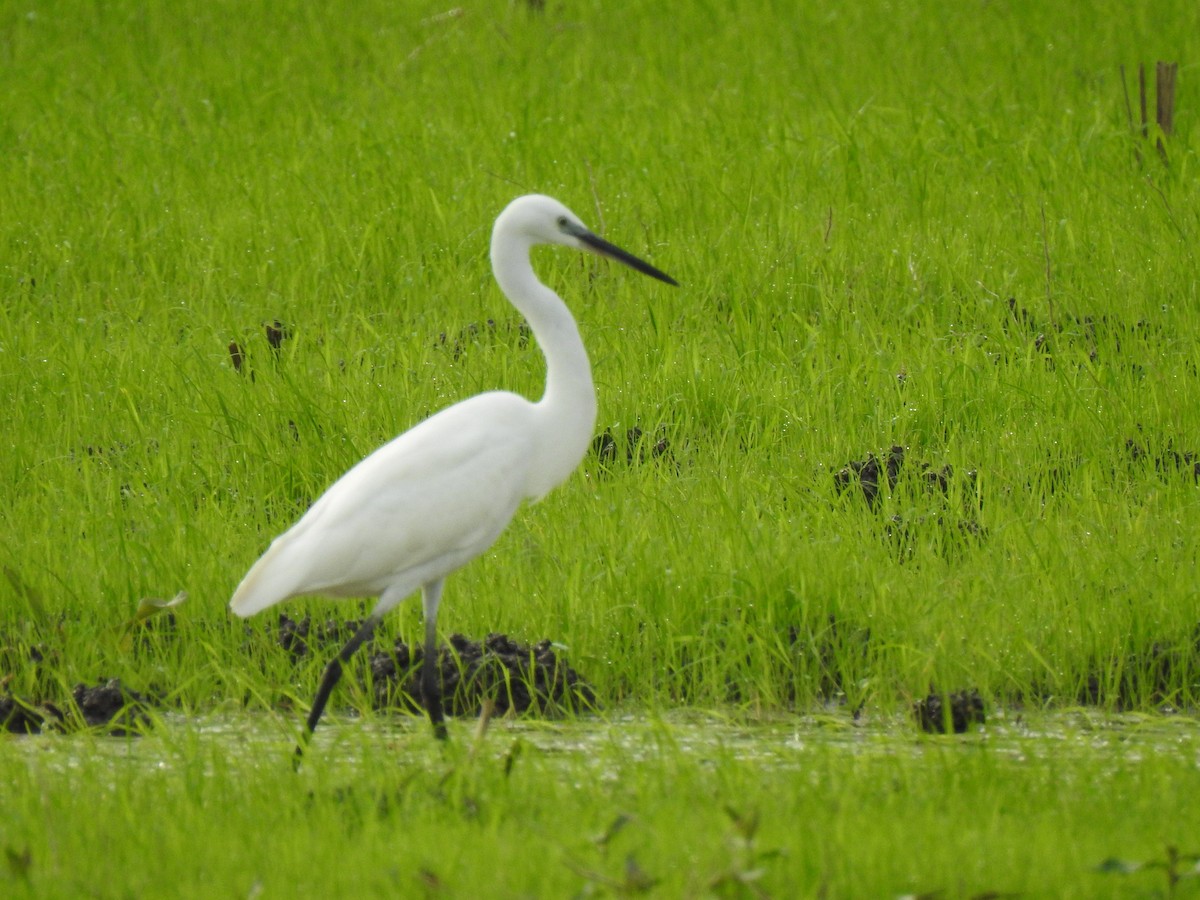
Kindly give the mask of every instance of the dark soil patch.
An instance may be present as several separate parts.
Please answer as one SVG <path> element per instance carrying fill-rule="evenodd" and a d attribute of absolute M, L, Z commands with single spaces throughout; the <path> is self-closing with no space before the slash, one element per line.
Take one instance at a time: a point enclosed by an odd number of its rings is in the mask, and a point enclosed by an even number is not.
<path fill-rule="evenodd" d="M 982 540 L 987 535 L 977 518 L 979 507 L 976 472 L 956 473 L 951 465 L 936 467 L 927 462 L 906 466 L 907 453 L 903 446 L 893 445 L 884 458 L 869 452 L 864 459 L 850 461 L 834 474 L 834 486 L 839 497 L 850 491 L 860 493 L 870 510 L 881 513 L 885 494 L 894 498 L 896 505 L 935 506 L 936 512 L 897 512 L 888 517 L 883 532 L 904 556 L 911 555 L 917 542 L 927 536 L 937 539 L 943 549 L 961 545 L 966 540 Z M 914 487 L 906 493 L 898 490 L 906 477 Z M 956 508 L 952 502 L 956 489 L 961 499 L 961 508 Z"/>
<path fill-rule="evenodd" d="M 846 677 L 854 677 L 848 668 L 862 672 L 867 668 L 871 633 L 870 628 L 849 624 L 830 613 L 824 626 L 819 628 L 802 628 L 795 626 L 789 627 L 789 642 L 792 655 L 802 670 L 816 668 L 816 694 L 825 701 L 844 701 L 846 697 Z M 794 687 L 790 699 L 795 700 Z"/>
<path fill-rule="evenodd" d="M 454 633 L 438 652 L 437 662 L 446 713 L 458 716 L 476 715 L 485 699 L 495 700 L 495 713 L 533 714 L 546 716 L 598 708 L 597 696 L 591 685 L 560 657 L 549 639 L 527 646 L 506 636 L 494 633 L 479 642 Z M 390 649 L 380 649 L 380 640 L 368 643 L 368 667 L 376 710 L 396 709 L 411 712 L 421 709 L 419 680 L 424 650 L 398 639 Z M 296 621 L 283 614 L 279 616 L 278 644 L 296 661 L 312 656 L 319 658 L 332 657 L 362 624 L 361 620 L 329 620 L 314 628 L 309 617 Z"/>
<path fill-rule="evenodd" d="M 47 729 L 70 731 L 80 728 L 92 728 L 113 736 L 122 736 L 144 732 L 151 723 L 146 711 L 153 705 L 149 697 L 122 685 L 119 679 L 114 678 L 101 681 L 90 687 L 80 683 L 73 688 L 70 699 L 71 712 L 67 713 L 51 702 L 35 702 L 11 696 L 0 697 L 0 727 L 12 733 L 35 734 Z"/>
<path fill-rule="evenodd" d="M 1196 624 L 1189 641 L 1154 641 L 1144 648 L 1124 655 L 1095 661 L 1074 700 L 1081 705 L 1107 707 L 1120 711 L 1138 710 L 1153 705 L 1171 709 L 1200 695 L 1200 623 Z M 1041 699 L 1052 699 L 1046 689 Z"/>
<path fill-rule="evenodd" d="M 855 485 L 859 487 L 869 507 L 873 510 L 877 508 L 880 497 L 880 476 L 885 475 L 889 492 L 895 489 L 904 460 L 905 450 L 900 446 L 892 446 L 889 451 L 886 460 L 882 461 L 869 452 L 865 459 L 850 461 L 835 474 L 834 479 L 836 488 L 839 495 Z"/>
<path fill-rule="evenodd" d="M 120 736 L 145 731 L 151 722 L 145 712 L 151 705 L 149 698 L 123 685 L 117 677 L 90 687 L 78 683 L 73 689 L 72 696 L 75 705 L 87 728 L 102 728 L 111 735 Z"/>
<path fill-rule="evenodd" d="M 262 323 L 263 332 L 273 356 L 278 357 L 284 341 L 291 337 L 291 329 L 279 320 L 275 319 L 271 321 Z M 253 381 L 255 377 L 254 369 L 249 365 L 250 359 L 247 346 L 235 340 L 228 343 L 228 350 L 233 368 L 237 373 L 246 375 Z"/>
<path fill-rule="evenodd" d="M 242 345 L 235 341 L 231 341 L 228 345 L 228 350 L 234 370 L 240 374 L 245 370 L 246 362 L 246 352 Z"/>
<path fill-rule="evenodd" d="M 602 472 L 611 471 L 618 464 L 634 465 L 652 460 L 672 459 L 671 447 L 667 432 L 666 426 L 659 426 L 653 433 L 648 434 L 639 427 L 635 426 L 628 429 L 623 433 L 607 428 L 592 440 L 591 451 L 598 461 Z"/>
<path fill-rule="evenodd" d="M 35 734 L 40 733 L 48 717 L 45 713 L 12 696 L 0 696 L 0 728 L 8 732 L 18 734 Z"/>
<path fill-rule="evenodd" d="M 1151 468 L 1162 481 L 1174 479 L 1189 480 L 1194 484 L 1200 484 L 1200 452 L 1193 450 L 1179 450 L 1174 437 L 1144 433 L 1139 425 L 1136 435 L 1126 438 L 1122 447 L 1127 468 L 1122 473 L 1114 463 L 1112 474 L 1115 479 L 1130 478 L 1136 471 Z M 1026 488 L 1035 495 L 1051 496 L 1069 488 L 1072 477 L 1082 464 L 1082 460 L 1058 460 L 1048 458 L 1046 467 L 1039 472 L 1032 473 L 1026 482 Z"/>
<path fill-rule="evenodd" d="M 1052 369 L 1056 366 L 1055 356 L 1072 348 L 1085 349 L 1091 363 L 1101 359 L 1101 349 L 1110 347 L 1116 355 L 1139 343 L 1163 338 L 1161 330 L 1147 321 L 1140 319 L 1131 324 L 1113 317 L 1069 314 L 1042 322 L 1014 298 L 1008 298 L 1009 318 L 1003 325 L 1006 333 L 1031 340 L 1033 349 L 1044 357 L 1047 368 Z M 1140 364 L 1134 363 L 1135 370 L 1141 370 Z"/>
<path fill-rule="evenodd" d="M 977 689 L 953 691 L 947 694 L 939 693 L 931 688 L 930 694 L 913 704 L 913 714 L 919 728 L 928 733 L 964 733 L 974 724 L 984 724 L 985 720 L 984 703 Z"/>
<path fill-rule="evenodd" d="M 457 716 L 477 715 L 484 700 L 495 700 L 495 713 L 536 714 L 545 716 L 596 709 L 598 704 L 594 689 L 569 665 L 559 658 L 549 639 L 530 645 L 523 645 L 505 635 L 492 633 L 482 641 L 473 641 L 460 634 L 451 635 L 448 647 L 440 648 L 437 659 L 446 711 Z M 403 641 L 397 641 L 390 652 L 374 654 L 370 659 L 376 709 L 419 709 L 419 677 L 424 657 L 420 647 L 410 649 Z"/>
<path fill-rule="evenodd" d="M 1139 433 L 1138 438 L 1128 438 L 1125 443 L 1125 448 L 1131 462 L 1136 463 L 1150 461 L 1156 471 L 1163 475 L 1174 473 L 1188 473 L 1194 482 L 1200 482 L 1200 454 L 1194 451 L 1182 451 L 1175 449 L 1173 440 L 1169 438 L 1162 441 L 1161 447 L 1156 450 L 1151 450 L 1147 439 Z"/>
<path fill-rule="evenodd" d="M 277 319 L 271 322 L 263 323 L 264 330 L 268 345 L 271 349 L 277 353 L 281 348 L 284 341 L 291 336 L 291 330 L 279 320 Z"/>

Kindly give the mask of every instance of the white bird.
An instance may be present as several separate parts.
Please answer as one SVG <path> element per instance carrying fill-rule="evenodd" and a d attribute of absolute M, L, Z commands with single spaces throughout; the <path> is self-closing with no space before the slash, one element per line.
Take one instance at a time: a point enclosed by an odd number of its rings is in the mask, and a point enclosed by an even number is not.
<path fill-rule="evenodd" d="M 378 601 L 364 623 L 327 666 L 307 720 L 306 738 L 312 735 L 344 665 L 390 610 L 419 588 L 422 593 L 425 628 L 421 696 L 438 739 L 446 737 L 436 659 L 436 620 L 445 577 L 490 548 L 524 500 L 537 500 L 566 479 L 582 459 L 591 440 L 597 408 L 588 356 L 572 315 L 557 294 L 536 279 L 529 259 L 532 246 L 554 243 L 606 256 L 671 285 L 677 284 L 670 276 L 591 233 L 567 207 L 548 196 L 528 195 L 513 200 L 496 219 L 491 240 L 491 263 L 501 290 L 527 321 L 546 359 L 546 389 L 538 403 L 504 390 L 487 392 L 462 401 L 433 415 L 369 455 L 335 482 L 288 531 L 276 538 L 239 584 L 229 606 L 242 618 L 294 597 L 317 594 L 339 597 L 378 596 Z"/>

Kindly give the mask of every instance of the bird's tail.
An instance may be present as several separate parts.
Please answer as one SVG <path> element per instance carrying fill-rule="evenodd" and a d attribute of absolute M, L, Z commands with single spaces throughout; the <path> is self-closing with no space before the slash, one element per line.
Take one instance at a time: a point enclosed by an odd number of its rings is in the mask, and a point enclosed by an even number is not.
<path fill-rule="evenodd" d="M 278 567 L 273 565 L 278 556 L 279 548 L 274 542 L 258 561 L 252 566 L 236 589 L 230 602 L 230 609 L 240 617 L 248 617 L 286 599 L 291 595 L 290 586 L 283 583 Z"/>

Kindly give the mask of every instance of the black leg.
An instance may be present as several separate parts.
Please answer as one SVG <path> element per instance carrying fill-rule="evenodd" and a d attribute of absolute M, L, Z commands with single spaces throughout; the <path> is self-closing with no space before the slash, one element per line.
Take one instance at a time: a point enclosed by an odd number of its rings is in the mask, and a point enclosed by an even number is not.
<path fill-rule="evenodd" d="M 440 670 L 437 658 L 436 623 L 427 621 L 421 678 L 422 699 L 433 727 L 435 738 L 446 741 L 448 735 L 443 714 L 442 704 Z"/>
<path fill-rule="evenodd" d="M 370 638 L 379 622 L 379 618 L 372 615 L 367 618 L 361 626 L 330 662 L 325 670 L 307 720 L 305 733 L 295 752 L 297 757 L 301 756 L 319 721 L 332 691 L 340 679 L 343 671 L 343 666 L 353 655 L 362 644 Z"/>
<path fill-rule="evenodd" d="M 438 661 L 436 631 L 437 613 L 444 582 L 441 578 L 423 585 L 422 592 L 425 633 L 421 679 L 422 702 L 426 709 L 433 727 L 435 738 L 446 741 L 448 735 L 443 715 L 440 671 Z"/>

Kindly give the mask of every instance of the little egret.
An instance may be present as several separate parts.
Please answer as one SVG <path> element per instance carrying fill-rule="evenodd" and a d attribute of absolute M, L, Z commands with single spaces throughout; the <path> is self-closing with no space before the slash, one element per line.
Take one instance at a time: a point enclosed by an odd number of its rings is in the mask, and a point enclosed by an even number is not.
<path fill-rule="evenodd" d="M 383 616 L 419 588 L 422 593 L 425 631 L 421 685 L 422 698 L 437 738 L 446 739 L 436 658 L 436 620 L 445 578 L 493 545 L 523 500 L 537 500 L 566 479 L 582 459 L 591 440 L 597 408 L 589 360 L 574 319 L 560 297 L 536 278 L 529 259 L 532 246 L 555 243 L 611 258 L 671 285 L 677 284 L 670 276 L 591 233 L 567 207 L 548 196 L 526 195 L 511 201 L 494 223 L 490 254 L 494 275 L 502 291 L 527 321 L 546 359 L 546 389 L 541 401 L 533 402 L 512 392 L 494 391 L 471 397 L 435 414 L 366 457 L 335 482 L 288 531 L 277 537 L 237 587 L 229 606 L 242 618 L 296 596 L 379 597 L 370 614 L 325 670 L 308 717 L 303 745 L 314 731 L 345 664 L 373 632 Z"/>

